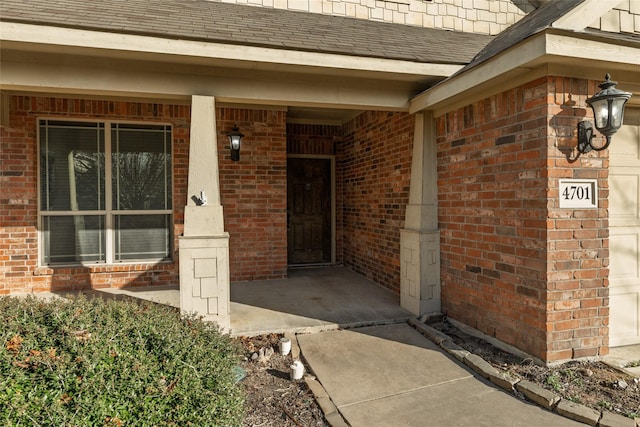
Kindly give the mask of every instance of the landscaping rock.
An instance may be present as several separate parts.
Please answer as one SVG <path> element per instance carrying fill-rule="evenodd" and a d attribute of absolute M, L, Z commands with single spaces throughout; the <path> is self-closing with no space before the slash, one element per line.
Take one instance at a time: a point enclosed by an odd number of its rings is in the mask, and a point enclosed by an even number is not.
<path fill-rule="evenodd" d="M 605 411 L 602 414 L 602 416 L 597 426 L 604 427 L 635 427 L 636 425 L 633 419 L 625 417 L 621 415 Z"/>
<path fill-rule="evenodd" d="M 596 426 L 600 418 L 600 413 L 597 411 L 580 404 L 563 399 L 556 407 L 556 412 L 563 416 L 592 426 Z"/>
<path fill-rule="evenodd" d="M 516 389 L 523 394 L 530 400 L 550 410 L 560 399 L 560 397 L 549 391 L 527 380 L 523 380 L 514 385 Z"/>
<path fill-rule="evenodd" d="M 300 347 L 299 347 L 296 335 L 293 333 L 286 333 L 285 332 L 284 337 L 289 339 L 291 342 L 291 351 L 292 359 L 295 360 L 300 360 Z"/>
<path fill-rule="evenodd" d="M 436 344 L 441 345 L 442 342 L 446 341 L 450 341 L 450 337 L 447 335 L 433 328 L 422 323 L 415 319 L 409 319 L 409 324 L 416 328 L 419 332 L 423 334 L 436 343 Z"/>
<path fill-rule="evenodd" d="M 617 383 L 617 387 L 624 390 L 629 386 L 627 382 L 621 379 Z"/>
<path fill-rule="evenodd" d="M 326 421 L 333 427 L 349 427 L 349 426 L 338 412 L 334 412 L 336 413 L 332 413 L 325 416 Z"/>
<path fill-rule="evenodd" d="M 348 426 L 340 414 L 337 408 L 324 388 L 314 377 L 307 375 L 305 378 L 305 382 L 313 394 L 317 402 L 324 414 L 326 421 L 333 427 L 348 427 Z"/>
<path fill-rule="evenodd" d="M 450 341 L 443 341 L 440 347 L 460 361 L 464 363 L 464 359 L 470 355 L 471 353 L 463 348 L 454 343 Z"/>
<path fill-rule="evenodd" d="M 505 390 L 510 392 L 514 391 L 514 387 L 520 380 L 512 377 L 506 373 L 499 371 L 497 375 L 490 375 L 489 379 L 492 383 Z"/>
<path fill-rule="evenodd" d="M 490 379 L 491 376 L 498 376 L 499 372 L 492 366 L 480 357 L 474 354 L 470 354 L 464 359 L 464 363 L 477 373 L 486 379 Z"/>

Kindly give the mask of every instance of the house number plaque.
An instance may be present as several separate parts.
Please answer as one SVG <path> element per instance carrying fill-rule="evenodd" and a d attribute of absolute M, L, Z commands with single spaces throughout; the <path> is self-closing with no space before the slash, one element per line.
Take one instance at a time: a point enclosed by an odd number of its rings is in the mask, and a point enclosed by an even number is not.
<path fill-rule="evenodd" d="M 593 179 L 559 179 L 559 208 L 566 208 L 589 209 L 597 208 L 597 199 L 598 193 L 597 180 Z"/>

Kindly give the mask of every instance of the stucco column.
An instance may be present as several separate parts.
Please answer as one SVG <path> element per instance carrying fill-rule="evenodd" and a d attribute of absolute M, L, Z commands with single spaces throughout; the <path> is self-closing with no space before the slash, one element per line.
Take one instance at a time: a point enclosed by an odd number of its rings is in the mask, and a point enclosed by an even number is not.
<path fill-rule="evenodd" d="M 215 98 L 206 96 L 192 96 L 187 204 L 184 215 L 184 233 L 179 240 L 180 285 L 180 307 L 183 312 L 200 314 L 205 320 L 217 322 L 223 330 L 229 330 L 230 324 L 229 234 L 224 231 L 223 209 L 220 200 L 219 175 L 215 113 Z"/>
<path fill-rule="evenodd" d="M 440 237 L 438 229 L 437 208 L 437 163 L 435 125 L 431 112 L 416 113 L 410 184 L 409 202 L 406 208 L 405 228 L 401 230 L 401 307 L 417 315 L 441 311 L 440 285 Z"/>

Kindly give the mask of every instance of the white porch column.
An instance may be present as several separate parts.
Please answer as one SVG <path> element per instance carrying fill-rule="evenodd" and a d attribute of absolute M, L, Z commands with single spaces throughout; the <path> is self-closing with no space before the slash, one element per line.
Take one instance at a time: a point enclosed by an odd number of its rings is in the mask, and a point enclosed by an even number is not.
<path fill-rule="evenodd" d="M 220 200 L 219 177 L 215 115 L 215 97 L 193 95 L 192 99 L 187 203 L 184 215 L 184 233 L 179 239 L 180 291 L 180 307 L 183 312 L 194 313 L 203 316 L 205 320 L 217 322 L 223 330 L 228 331 L 230 324 L 229 234 L 224 231 L 223 210 Z"/>
<path fill-rule="evenodd" d="M 417 315 L 441 311 L 440 285 L 440 237 L 438 229 L 437 208 L 437 156 L 434 120 L 430 111 L 416 114 L 409 200 L 406 210 L 405 227 L 401 232 L 401 307 Z"/>

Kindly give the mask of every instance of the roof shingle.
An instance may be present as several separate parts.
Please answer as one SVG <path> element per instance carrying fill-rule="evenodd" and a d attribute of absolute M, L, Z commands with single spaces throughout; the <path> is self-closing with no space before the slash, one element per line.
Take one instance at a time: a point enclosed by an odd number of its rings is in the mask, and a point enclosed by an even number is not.
<path fill-rule="evenodd" d="M 374 57 L 423 63 L 466 64 L 491 40 L 490 36 L 369 21 L 357 19 L 200 0 L 104 0 L 98 1 L 76 0 L 1 0 L 0 5 L 0 21 L 15 22 L 116 33 L 133 34 L 175 39 L 199 40 L 214 43 L 232 44 L 367 57 Z"/>

